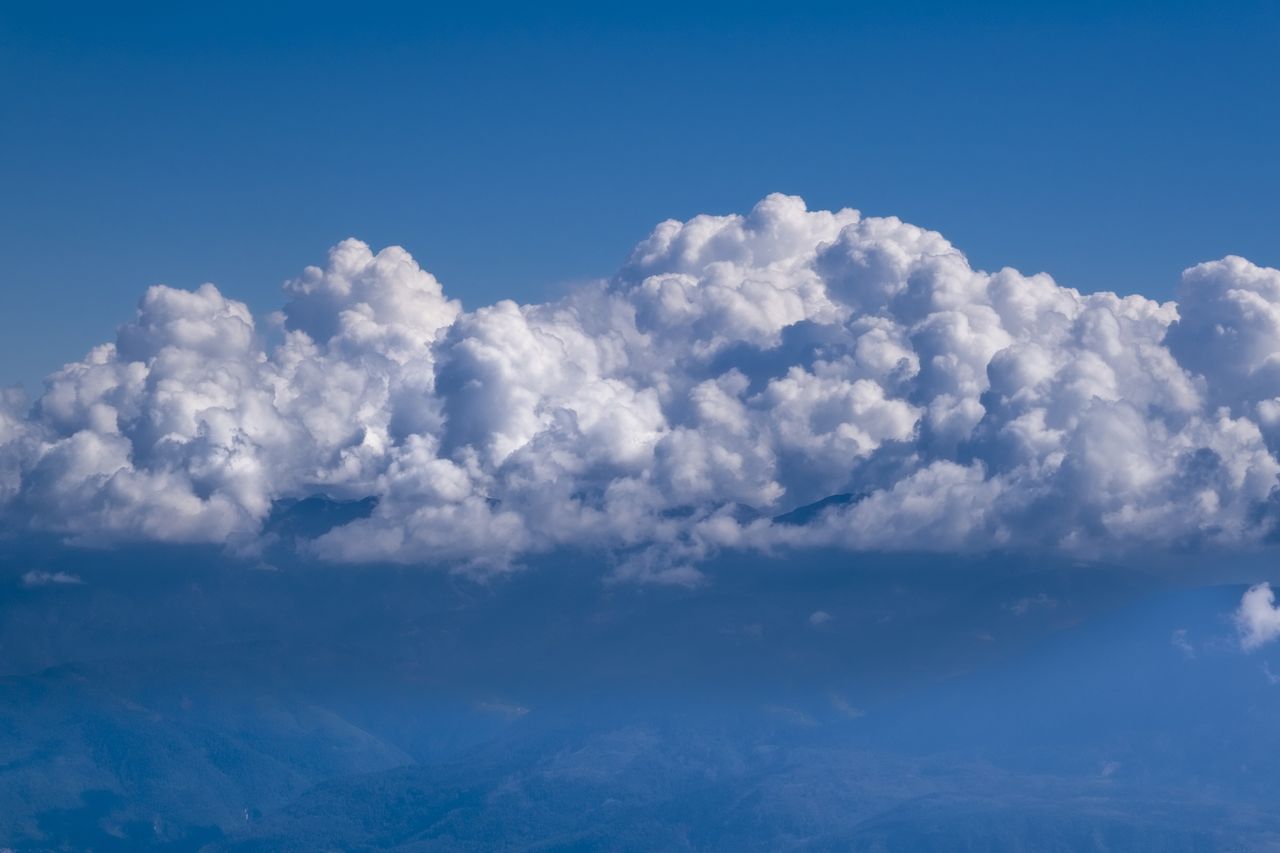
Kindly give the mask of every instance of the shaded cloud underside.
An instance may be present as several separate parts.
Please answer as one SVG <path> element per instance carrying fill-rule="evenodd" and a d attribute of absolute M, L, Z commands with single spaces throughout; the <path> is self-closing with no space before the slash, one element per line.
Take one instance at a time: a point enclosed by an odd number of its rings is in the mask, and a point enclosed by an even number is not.
<path fill-rule="evenodd" d="M 497 304 L 466 313 L 406 251 L 347 240 L 285 287 L 285 308 L 262 323 L 211 284 L 192 292 L 152 286 L 116 339 L 52 375 L 34 403 L 13 390 L 0 396 L 0 512 L 9 530 L 41 529 L 86 542 L 141 540 L 226 543 L 243 552 L 263 547 L 263 525 L 276 501 L 322 494 L 345 500 L 377 497 L 372 514 L 338 526 L 306 546 L 327 560 L 439 563 L 479 571 L 501 570 L 526 554 L 570 545 L 614 553 L 621 577 L 692 582 L 700 559 L 716 549 L 795 547 L 970 550 L 1007 547 L 1087 553 L 1138 547 L 1249 547 L 1265 541 L 1275 526 L 1280 440 L 1280 273 L 1231 256 L 1184 272 L 1177 304 L 1062 288 L 1046 275 L 977 271 L 941 235 L 889 218 L 807 210 L 799 198 L 773 194 L 744 216 L 703 216 L 660 224 L 614 277 L 543 305 Z M 833 495 L 857 496 L 828 503 L 802 525 L 772 519 Z"/>

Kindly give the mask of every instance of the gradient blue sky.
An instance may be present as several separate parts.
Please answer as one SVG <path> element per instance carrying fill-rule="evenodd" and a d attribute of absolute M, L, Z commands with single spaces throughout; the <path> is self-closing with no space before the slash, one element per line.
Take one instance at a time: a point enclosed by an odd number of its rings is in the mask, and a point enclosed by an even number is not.
<path fill-rule="evenodd" d="M 1064 4 L 500 5 L 154 4 L 0 3 L 0 849 L 105 849 L 214 841 L 256 849 L 367 849 L 383 843 L 648 849 L 1261 849 L 1280 837 L 1280 614 L 1273 587 L 1280 508 L 1280 269 L 1280 67 L 1280 4 Z M 1051 272 L 1064 286 L 1172 298 L 1182 269 L 1232 253 L 1250 258 L 1203 265 L 1189 279 L 1180 313 L 1139 299 L 1082 298 L 1036 278 L 979 275 L 936 236 L 880 219 L 815 213 L 774 192 L 802 195 L 812 210 L 852 207 L 938 229 L 980 268 Z M 263 316 L 285 303 L 279 287 L 347 236 L 407 247 L 446 292 L 402 253 L 347 243 L 291 293 L 282 314 L 293 333 L 268 351 L 235 298 Z M 661 219 L 750 212 L 668 231 L 606 291 L 573 285 L 612 274 Z M 79 363 L 33 405 L 13 391 L 114 338 L 118 351 Z M 505 297 L 552 307 L 460 312 L 447 294 L 471 310 Z"/>
<path fill-rule="evenodd" d="M 3 380 L 36 385 L 42 375 L 106 338 L 152 282 L 191 287 L 209 280 L 262 313 L 279 306 L 278 286 L 344 236 L 405 245 L 470 308 L 506 296 L 529 302 L 559 292 L 566 282 L 610 274 L 659 219 L 744 210 L 771 190 L 800 194 L 814 207 L 851 206 L 937 228 L 968 253 L 976 266 L 1046 270 L 1070 286 L 1170 296 L 1181 268 L 1233 252 L 1265 265 L 1280 264 L 1275 225 L 1280 204 L 1279 12 L 1276 4 L 993 4 L 963 9 L 946 4 L 788 4 L 770 9 L 656 3 L 616 10 L 559 4 L 378 7 L 219 4 L 219 8 L 131 7 L 128 12 L 68 4 L 10 4 L 0 10 L 0 246 L 4 256 Z"/>

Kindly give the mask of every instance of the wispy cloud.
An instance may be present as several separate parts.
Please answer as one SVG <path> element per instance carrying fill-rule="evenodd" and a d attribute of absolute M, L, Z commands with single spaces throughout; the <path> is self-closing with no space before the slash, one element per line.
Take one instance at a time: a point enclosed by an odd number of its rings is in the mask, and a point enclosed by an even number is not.
<path fill-rule="evenodd" d="M 516 704 L 501 702 L 485 701 L 476 703 L 476 709 L 484 713 L 492 714 L 513 720 L 526 716 L 531 710 L 527 707 Z"/>
<path fill-rule="evenodd" d="M 1267 682 L 1272 685 L 1280 685 L 1280 675 L 1278 675 L 1272 671 L 1268 663 L 1264 661 L 1261 667 L 1261 669 Z"/>
<path fill-rule="evenodd" d="M 1170 639 L 1171 645 L 1189 659 L 1195 659 L 1197 655 L 1196 649 L 1190 641 L 1188 631 L 1182 627 L 1173 631 Z"/>
<path fill-rule="evenodd" d="M 51 572 L 42 570 L 31 570 L 24 573 L 21 578 L 21 586 L 29 588 L 58 585 L 79 585 L 85 583 L 79 576 L 62 571 Z"/>
<path fill-rule="evenodd" d="M 858 707 L 851 704 L 847 699 L 840 695 L 832 693 L 829 697 L 832 707 L 838 712 L 847 718 L 852 719 L 858 719 L 866 716 L 866 711 Z"/>
<path fill-rule="evenodd" d="M 1043 592 L 1034 595 L 1021 598 L 1007 605 L 1007 609 L 1015 615 L 1021 617 L 1035 610 L 1050 610 L 1058 607 L 1058 601 Z"/>

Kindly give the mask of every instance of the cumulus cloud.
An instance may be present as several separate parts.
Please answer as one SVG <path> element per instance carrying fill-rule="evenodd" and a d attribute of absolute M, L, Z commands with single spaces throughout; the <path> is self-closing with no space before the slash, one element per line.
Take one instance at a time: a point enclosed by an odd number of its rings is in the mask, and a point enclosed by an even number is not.
<path fill-rule="evenodd" d="M 607 556 L 619 578 L 697 584 L 699 562 L 717 550 L 806 548 L 976 550 L 1007 548 L 1090 554 L 1156 547 L 1238 548 L 1265 542 L 1275 529 L 1280 420 L 1280 273 L 1231 256 L 1185 272 L 1177 303 L 1063 288 L 1046 275 L 978 271 L 941 235 L 892 218 L 810 210 L 796 197 L 772 195 L 747 214 L 662 222 L 614 276 L 544 305 L 501 302 L 466 313 L 405 250 L 345 241 L 286 286 L 283 309 L 262 321 L 210 284 L 191 292 L 153 286 L 115 338 L 49 377 L 36 401 L 9 390 L 0 394 L 0 513 L 6 528 L 52 531 L 78 543 L 129 540 L 223 543 L 252 552 L 277 501 L 321 495 L 338 500 L 377 499 L 372 512 L 298 545 L 323 560 L 442 564 L 479 573 L 507 570 L 529 554 L 568 546 Z"/>
<path fill-rule="evenodd" d="M 1243 596 L 1234 616 L 1242 648 L 1247 651 L 1258 648 L 1280 637 L 1280 608 L 1276 607 L 1274 591 L 1269 583 L 1264 582 L 1251 587 Z"/>

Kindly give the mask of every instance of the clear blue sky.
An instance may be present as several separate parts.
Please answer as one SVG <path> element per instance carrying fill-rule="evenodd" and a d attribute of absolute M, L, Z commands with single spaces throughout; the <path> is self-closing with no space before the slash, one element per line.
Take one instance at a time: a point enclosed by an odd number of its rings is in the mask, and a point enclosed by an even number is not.
<path fill-rule="evenodd" d="M 1280 5 L 1143 5 L 782 4 L 770 10 L 651 3 L 612 10 L 539 3 L 538 9 L 469 4 L 463 7 L 274 5 L 188 10 L 7 3 L 0 10 L 0 362 L 4 380 L 35 384 L 43 374 L 110 336 L 149 283 L 190 287 L 208 279 L 261 312 L 279 306 L 278 286 L 344 236 L 405 245 L 470 307 L 504 297 L 533 301 L 554 294 L 567 282 L 611 273 L 657 220 L 743 210 L 769 191 L 799 193 L 814 206 L 852 206 L 940 229 L 980 266 L 1048 270 L 1067 285 L 1169 296 L 1182 267 L 1231 252 L 1279 265 Z"/>

